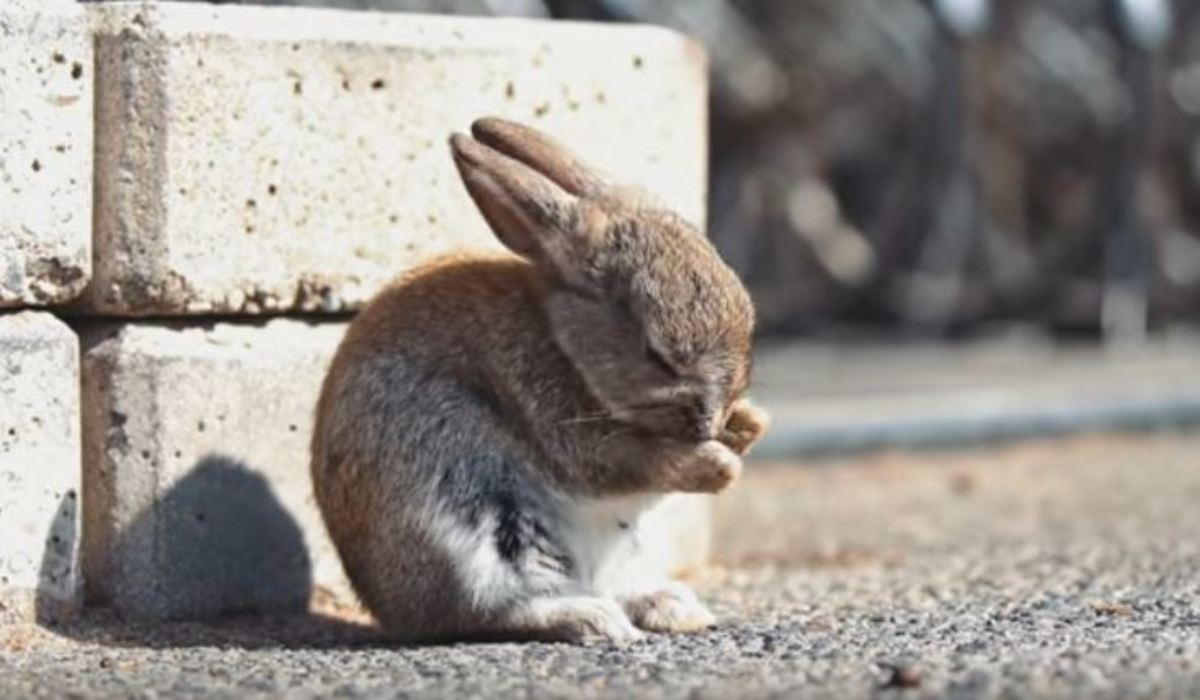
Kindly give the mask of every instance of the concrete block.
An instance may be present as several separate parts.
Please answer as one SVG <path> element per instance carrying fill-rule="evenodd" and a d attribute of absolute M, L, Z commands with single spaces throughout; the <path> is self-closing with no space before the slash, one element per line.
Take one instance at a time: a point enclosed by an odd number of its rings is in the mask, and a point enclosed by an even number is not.
<path fill-rule="evenodd" d="M 88 6 L 96 38 L 98 70 L 97 269 L 84 303 L 89 309 L 115 314 L 265 312 L 293 309 L 335 311 L 357 308 L 380 286 L 421 258 L 464 246 L 495 245 L 454 174 L 445 139 L 481 115 L 495 114 L 532 123 L 564 139 L 600 166 L 647 187 L 694 220 L 702 219 L 706 174 L 706 67 L 702 48 L 680 35 L 659 28 L 511 19 L 470 18 L 178 3 L 108 3 Z"/>
<path fill-rule="evenodd" d="M 0 622 L 60 619 L 77 611 L 82 589 L 78 563 L 78 503 L 81 480 L 78 339 L 68 327 L 48 313 L 27 311 L 0 315 Z"/>
<path fill-rule="evenodd" d="M 233 611 L 274 611 L 301 608 L 315 589 L 349 603 L 353 598 L 314 501 L 308 474 L 308 446 L 314 407 L 326 366 L 345 328 L 345 323 L 312 324 L 279 318 L 261 326 L 220 324 L 186 329 L 134 323 L 86 335 L 83 367 L 85 444 L 84 559 L 90 601 L 112 605 L 126 617 L 157 619 L 206 618 Z M 681 497 L 670 498 L 646 524 L 646 556 L 677 573 L 702 565 L 708 556 L 711 507 L 707 498 Z"/>
<path fill-rule="evenodd" d="M 6 0 L 0 4 L 0 307 L 55 304 L 76 296 L 87 282 L 91 264 L 92 86 L 92 48 L 82 7 L 67 0 Z"/>
<path fill-rule="evenodd" d="M 107 338 L 104 331 L 85 336 L 83 393 L 85 436 L 84 558 L 89 601 L 111 605 L 128 618 L 198 619 L 227 613 L 303 609 L 316 586 L 342 596 L 349 590 L 313 499 L 308 472 L 308 444 L 314 407 L 326 366 L 344 330 L 345 323 L 313 325 L 291 320 L 276 320 L 261 326 L 222 324 L 184 329 L 153 325 L 124 325 Z"/>

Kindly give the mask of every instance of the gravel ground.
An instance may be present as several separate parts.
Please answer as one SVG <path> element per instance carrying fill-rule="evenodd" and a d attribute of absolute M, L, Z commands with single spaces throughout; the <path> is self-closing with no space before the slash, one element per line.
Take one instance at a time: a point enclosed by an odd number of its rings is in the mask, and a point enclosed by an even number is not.
<path fill-rule="evenodd" d="M 253 697 L 378 696 L 494 697 L 849 697 L 869 695 L 984 697 L 1196 697 L 1200 688 L 1200 436 L 1165 435 L 1138 439 L 1089 439 L 979 452 L 861 458 L 835 464 L 757 466 L 720 507 L 719 551 L 727 566 L 697 575 L 697 584 L 723 619 L 719 629 L 699 636 L 653 639 L 625 649 L 538 644 L 399 648 L 373 642 L 369 629 L 337 615 L 315 615 L 302 619 L 233 620 L 213 625 L 124 626 L 95 613 L 69 628 L 9 631 L 0 650 L 0 697 Z"/>

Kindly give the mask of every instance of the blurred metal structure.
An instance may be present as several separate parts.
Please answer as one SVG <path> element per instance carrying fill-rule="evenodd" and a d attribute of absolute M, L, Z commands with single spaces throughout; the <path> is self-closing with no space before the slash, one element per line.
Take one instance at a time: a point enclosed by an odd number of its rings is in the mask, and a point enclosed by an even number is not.
<path fill-rule="evenodd" d="M 990 0 L 927 0 L 939 30 L 930 43 L 933 77 L 924 100 L 927 116 L 919 125 L 913 141 L 926 153 L 922 160 L 930 184 L 928 224 L 914 242 L 919 252 L 911 270 L 906 271 L 901 285 L 895 289 L 900 317 L 909 325 L 941 333 L 969 310 L 965 308 L 982 295 L 969 287 L 981 281 L 970 274 L 985 265 L 982 237 L 990 235 L 985 226 L 976 175 L 976 147 L 965 84 L 965 44 L 978 39 L 986 32 L 990 15 Z"/>
<path fill-rule="evenodd" d="M 1112 126 L 1109 140 L 1107 165 L 1102 172 L 1095 209 L 1104 222 L 1104 267 L 1105 277 L 1101 307 L 1101 325 L 1106 336 L 1115 340 L 1138 341 L 1144 339 L 1149 323 L 1149 288 L 1154 256 L 1151 237 L 1145 229 L 1139 198 L 1139 186 L 1149 154 L 1149 139 L 1156 111 L 1154 98 L 1155 64 L 1170 35 L 1171 9 L 1165 0 L 1109 0 L 1109 22 L 1120 46 L 1118 64 L 1127 99 L 1121 122 Z"/>
<path fill-rule="evenodd" d="M 963 40 L 977 38 L 986 31 L 992 15 L 991 0 L 931 0 L 930 4 L 936 16 L 947 28 L 952 33 L 957 37 Z"/>

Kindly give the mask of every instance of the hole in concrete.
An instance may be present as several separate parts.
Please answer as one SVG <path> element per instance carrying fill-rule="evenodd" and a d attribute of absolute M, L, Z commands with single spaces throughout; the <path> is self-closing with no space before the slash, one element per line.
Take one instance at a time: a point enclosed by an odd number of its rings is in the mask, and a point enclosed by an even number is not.
<path fill-rule="evenodd" d="M 294 424 L 289 424 L 288 428 L 289 432 L 297 432 L 298 428 L 298 426 Z"/>
<path fill-rule="evenodd" d="M 248 234 L 253 234 L 255 231 L 255 227 L 251 224 L 246 224 L 244 228 L 245 233 Z"/>
<path fill-rule="evenodd" d="M 429 214 L 428 216 L 427 214 L 427 222 L 431 224 L 435 224 L 439 221 L 438 220 L 437 216 L 433 214 Z"/>
<path fill-rule="evenodd" d="M 379 90 L 383 89 L 386 85 L 385 81 L 381 78 L 376 78 L 371 84 L 371 88 L 374 90 Z"/>
<path fill-rule="evenodd" d="M 83 74 L 83 67 L 80 63 L 76 62 L 72 64 L 71 73 L 71 77 L 77 80 L 81 78 Z"/>
<path fill-rule="evenodd" d="M 298 80 L 293 83 L 293 93 L 296 95 L 301 95 L 303 91 L 302 85 L 301 81 Z"/>
<path fill-rule="evenodd" d="M 505 90 L 505 96 L 510 99 L 515 98 L 515 87 L 514 82 L 510 81 L 506 83 Z"/>
<path fill-rule="evenodd" d="M 7 432 L 7 434 L 11 437 L 16 436 L 17 432 L 16 428 L 9 428 Z"/>
<path fill-rule="evenodd" d="M 345 78 L 344 78 L 341 83 L 343 90 L 349 91 L 350 89 L 350 83 L 349 79 Z"/>
<path fill-rule="evenodd" d="M 32 162 L 31 167 L 34 172 L 40 172 L 42 168 L 42 165 L 38 159 L 34 159 Z"/>
<path fill-rule="evenodd" d="M 206 423 L 202 420 L 197 422 L 197 430 L 200 432 L 204 432 L 206 428 Z"/>
<path fill-rule="evenodd" d="M 633 67 L 636 69 L 641 69 L 644 65 L 644 59 L 640 56 L 633 56 Z"/>
<path fill-rule="evenodd" d="M 151 455 L 150 451 L 148 450 L 142 450 L 140 454 L 143 459 L 150 459 Z"/>
<path fill-rule="evenodd" d="M 257 202 L 252 198 L 246 200 L 246 207 L 252 209 L 257 207 Z"/>
<path fill-rule="evenodd" d="M 175 450 L 173 454 L 175 458 L 181 458 L 183 453 L 179 450 Z"/>
<path fill-rule="evenodd" d="M 544 116 L 548 113 L 550 109 L 550 105 L 548 103 L 544 103 L 535 107 L 534 112 L 535 116 L 540 117 Z"/>
<path fill-rule="evenodd" d="M 396 214 L 392 214 L 388 216 L 389 223 L 394 224 L 398 223 L 398 217 Z"/>
<path fill-rule="evenodd" d="M 596 102 L 602 104 L 606 103 L 607 99 L 606 93 L 600 91 L 596 93 Z"/>
<path fill-rule="evenodd" d="M 267 187 L 268 194 L 273 196 L 277 194 L 277 188 L 275 184 L 269 184 L 268 189 Z"/>

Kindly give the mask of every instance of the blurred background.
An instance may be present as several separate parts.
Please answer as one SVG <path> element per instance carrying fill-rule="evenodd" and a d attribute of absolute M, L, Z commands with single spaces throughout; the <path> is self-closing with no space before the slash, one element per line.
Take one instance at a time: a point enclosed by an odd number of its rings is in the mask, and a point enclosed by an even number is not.
<path fill-rule="evenodd" d="M 715 563 L 696 580 L 727 622 L 697 641 L 598 652 L 451 646 L 405 650 L 362 643 L 336 559 L 324 535 L 305 470 L 311 407 L 325 362 L 344 329 L 336 287 L 301 264 L 343 244 L 322 227 L 342 221 L 328 214 L 298 239 L 318 251 L 277 267 L 294 302 L 231 275 L 204 282 L 192 307 L 186 278 L 173 267 L 215 240 L 237 252 L 291 249 L 229 242 L 255 230 L 189 223 L 185 214 L 215 207 L 258 218 L 261 199 L 222 201 L 211 172 L 237 172 L 239 144 L 283 171 L 274 149 L 299 150 L 327 133 L 309 126 L 359 109 L 338 60 L 375 70 L 393 64 L 412 89 L 457 89 L 445 73 L 426 82 L 424 63 L 382 60 L 404 46 L 373 36 L 361 47 L 345 31 L 372 23 L 304 18 L 306 37 L 284 52 L 279 35 L 246 53 L 234 12 L 204 28 L 183 17 L 162 40 L 136 9 L 98 34 L 98 169 L 98 254 L 159 261 L 140 247 L 164 248 L 161 293 L 149 264 L 114 263 L 137 296 L 176 296 L 188 303 L 151 318 L 108 316 L 68 313 L 48 351 L 0 327 L 0 344 L 34 360 L 0 371 L 0 408 L 19 407 L 20 429 L 0 426 L 0 509 L 16 503 L 20 527 L 0 527 L 0 545 L 18 541 L 39 589 L 59 591 L 85 577 L 118 616 L 213 616 L 313 603 L 315 632 L 293 631 L 273 615 L 242 626 L 157 625 L 76 627 L 75 645 L 0 664 L 0 697 L 158 693 L 382 695 L 504 693 L 728 695 L 772 695 L 889 696 L 907 687 L 932 697 L 1200 697 L 1200 198 L 1200 0 L 221 0 L 244 3 L 665 24 L 705 44 L 711 69 L 709 235 L 752 290 L 760 320 L 751 396 L 773 419 L 743 479 L 706 512 L 673 519 L 699 558 L 711 531 Z M 351 154 L 327 169 L 324 149 L 297 161 L 303 186 L 319 190 L 371 147 L 358 133 L 337 129 L 335 149 L 359 136 Z M 16 33 L 15 45 L 78 81 L 86 65 Z M 291 116 L 270 96 L 253 105 L 260 84 L 309 99 Z M 312 48 L 310 89 L 289 69 L 291 52 Z M 75 359 L 76 330 L 82 337 L 82 386 L 63 363 Z M 185 122 L 181 149 L 161 116 Z M 200 242 L 178 253 L 168 230 Z M 233 126 L 246 102 L 254 129 Z M 263 59 L 266 73 L 231 74 Z M 346 202 L 317 192 L 329 211 Z M 352 251 L 366 259 L 388 242 Z M 335 196 L 363 181 L 330 184 Z M 215 127 L 193 129 L 211 110 Z"/>
<path fill-rule="evenodd" d="M 892 337 L 956 338 L 1022 327 L 1054 338 L 1132 340 L 1200 319 L 1200 4 L 1183 0 L 525 0 L 256 0 L 261 3 L 444 13 L 513 15 L 663 24 L 688 33 L 707 44 L 712 69 L 710 235 L 756 296 L 764 336 Z"/>

